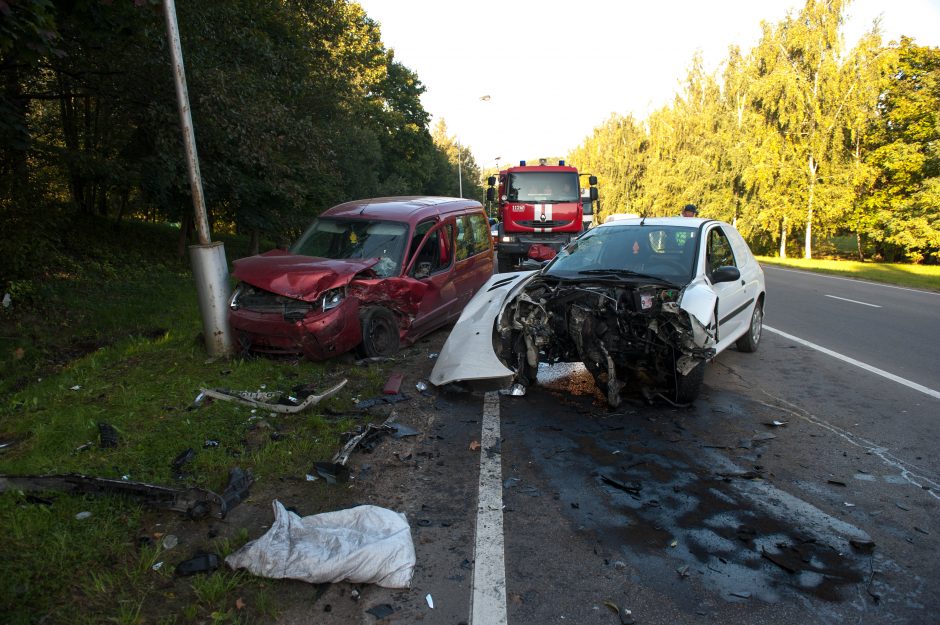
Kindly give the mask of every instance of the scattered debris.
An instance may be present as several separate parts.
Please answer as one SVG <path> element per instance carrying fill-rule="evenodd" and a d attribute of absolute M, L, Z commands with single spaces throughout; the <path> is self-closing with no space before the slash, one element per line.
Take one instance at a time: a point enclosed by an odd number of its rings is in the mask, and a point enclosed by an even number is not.
<path fill-rule="evenodd" d="M 118 434 L 115 428 L 110 424 L 102 422 L 98 423 L 99 437 L 99 447 L 102 449 L 118 447 Z"/>
<path fill-rule="evenodd" d="M 373 357 L 368 357 L 354 361 L 357 366 L 367 366 L 373 364 L 394 361 L 394 358 L 381 356 L 377 356 Z"/>
<path fill-rule="evenodd" d="M 199 573 L 206 573 L 214 571 L 219 568 L 220 560 L 217 554 L 211 553 L 198 553 L 191 558 L 179 563 L 175 570 L 175 574 L 182 577 L 189 576 Z"/>
<path fill-rule="evenodd" d="M 785 554 L 770 553 L 765 549 L 761 547 L 761 556 L 791 574 L 797 573 L 803 568 L 795 563 Z"/>
<path fill-rule="evenodd" d="M 829 484 L 835 485 L 843 487 L 845 487 L 848 485 L 844 482 L 839 480 L 831 479 L 830 479 L 826 481 Z"/>
<path fill-rule="evenodd" d="M 423 393 L 429 389 L 427 381 L 423 380 L 419 380 L 415 385 L 416 390 Z"/>
<path fill-rule="evenodd" d="M 73 391 L 78 391 L 82 389 L 81 385 L 75 385 L 69 388 Z"/>
<path fill-rule="evenodd" d="M 434 609 L 434 605 L 432 596 L 431 594 L 427 594 L 425 599 L 430 609 Z"/>
<path fill-rule="evenodd" d="M 850 539 L 849 544 L 855 549 L 861 552 L 866 553 L 870 553 L 874 550 L 876 545 L 873 541 L 869 540 L 854 539 Z"/>
<path fill-rule="evenodd" d="M 159 571 L 162 567 L 164 563 L 165 562 L 161 561 L 156 563 L 150 568 L 154 571 Z"/>
<path fill-rule="evenodd" d="M 642 483 L 638 481 L 625 482 L 599 472 L 599 475 L 603 482 L 633 495 L 638 495 L 642 489 Z"/>
<path fill-rule="evenodd" d="M 183 467 L 193 460 L 196 455 L 195 451 L 191 448 L 188 448 L 175 457 L 171 464 L 171 467 L 173 471 L 173 476 L 177 479 L 182 479 L 186 474 L 182 472 Z"/>
<path fill-rule="evenodd" d="M 8 490 L 37 491 L 54 490 L 85 494 L 118 494 L 140 498 L 152 507 L 179 511 L 194 519 L 202 518 L 210 515 L 219 518 L 225 518 L 226 514 L 248 496 L 248 490 L 253 481 L 252 472 L 234 468 L 230 470 L 229 483 L 222 495 L 200 488 L 179 489 L 138 482 L 73 474 L 40 476 L 18 476 L 0 475 L 0 493 Z"/>
<path fill-rule="evenodd" d="M 339 465 L 345 465 L 353 450 L 360 447 L 366 451 L 372 451 L 384 435 L 391 433 L 396 438 L 418 435 L 418 431 L 404 425 L 395 423 L 398 415 L 393 411 L 381 425 L 376 426 L 371 423 L 364 427 L 359 425 L 356 431 L 346 433 L 350 437 L 341 449 L 332 457 L 332 462 Z"/>
<path fill-rule="evenodd" d="M 74 516 L 78 520 L 84 520 L 91 517 L 92 516 L 92 512 L 88 511 L 81 511 Z"/>
<path fill-rule="evenodd" d="M 289 512 L 276 499 L 272 502 L 275 518 L 269 530 L 261 537 L 248 543 L 224 560 L 233 569 L 245 568 L 255 576 L 296 579 L 316 584 L 346 581 L 353 583 L 372 583 L 389 588 L 409 588 L 416 561 L 410 528 L 404 514 L 375 506 L 367 505 L 304 517 Z"/>
<path fill-rule="evenodd" d="M 470 443 L 469 448 L 470 451 L 477 451 L 479 450 L 481 446 L 479 442 L 475 440 Z"/>
<path fill-rule="evenodd" d="M 910 508 L 899 502 L 895 502 L 896 507 L 904 511 L 910 511 Z"/>
<path fill-rule="evenodd" d="M 398 395 L 404 378 L 403 373 L 394 373 L 390 375 L 383 388 L 383 394 L 390 395 Z"/>
<path fill-rule="evenodd" d="M 356 402 L 355 410 L 360 411 L 365 410 L 380 405 L 389 405 L 412 399 L 409 395 L 402 393 L 396 393 L 398 394 L 380 396 Z"/>
<path fill-rule="evenodd" d="M 690 569 L 689 565 L 684 565 L 676 569 L 677 573 L 679 574 L 680 578 L 685 579 L 690 576 L 689 569 Z"/>
<path fill-rule="evenodd" d="M 388 425 L 392 430 L 392 434 L 393 438 L 399 439 L 412 436 L 416 436 L 419 434 L 418 430 L 406 425 L 397 423 L 392 423 Z"/>
<path fill-rule="evenodd" d="M 377 619 L 382 619 L 387 617 L 394 613 L 394 608 L 389 604 L 380 604 L 369 608 L 365 611 L 372 615 Z"/>
<path fill-rule="evenodd" d="M 925 535 L 929 535 L 930 533 L 929 531 L 921 528 L 917 526 L 912 527 L 916 531 Z"/>
<path fill-rule="evenodd" d="M 764 424 L 770 427 L 782 427 L 787 425 L 789 421 L 771 420 L 773 421 L 765 422 Z"/>
<path fill-rule="evenodd" d="M 277 391 L 260 391 L 256 392 L 244 391 L 235 391 L 224 389 L 200 389 L 200 395 L 195 400 L 193 405 L 201 404 L 201 398 L 206 397 L 226 401 L 232 401 L 268 411 L 285 414 L 297 413 L 306 409 L 335 394 L 346 384 L 347 380 L 343 379 L 340 383 L 318 395 L 312 394 L 308 396 L 302 401 Z"/>
<path fill-rule="evenodd" d="M 428 358 L 431 359 L 436 359 L 439 357 L 439 353 L 435 352 L 433 352 L 428 354 Z"/>
<path fill-rule="evenodd" d="M 508 389 L 503 389 L 498 392 L 502 395 L 515 396 L 526 396 L 526 387 L 520 383 L 515 383 Z"/>
<path fill-rule="evenodd" d="M 619 608 L 614 602 L 607 600 L 603 602 L 605 606 L 613 612 L 618 618 L 620 625 L 635 625 L 635 619 L 633 618 L 631 610 L 625 608 L 623 609 Z"/>
<path fill-rule="evenodd" d="M 349 469 L 344 464 L 325 462 L 317 462 L 314 466 L 314 472 L 325 479 L 329 484 L 344 483 L 349 480 Z M 313 477 L 314 480 L 318 478 Z"/>
<path fill-rule="evenodd" d="M 174 548 L 178 545 L 179 541 L 177 536 L 172 534 L 168 534 L 164 536 L 161 544 L 164 549 L 169 550 Z"/>

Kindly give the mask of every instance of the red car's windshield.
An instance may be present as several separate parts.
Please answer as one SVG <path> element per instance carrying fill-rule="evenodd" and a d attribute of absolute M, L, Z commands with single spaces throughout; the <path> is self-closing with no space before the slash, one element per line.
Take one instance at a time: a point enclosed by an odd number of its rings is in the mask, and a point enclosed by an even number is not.
<path fill-rule="evenodd" d="M 379 258 L 379 263 L 372 268 L 382 277 L 397 275 L 400 271 L 407 237 L 408 225 L 394 222 L 348 219 L 321 218 L 316 220 L 291 249 L 294 254 L 335 259 L 356 259 Z"/>

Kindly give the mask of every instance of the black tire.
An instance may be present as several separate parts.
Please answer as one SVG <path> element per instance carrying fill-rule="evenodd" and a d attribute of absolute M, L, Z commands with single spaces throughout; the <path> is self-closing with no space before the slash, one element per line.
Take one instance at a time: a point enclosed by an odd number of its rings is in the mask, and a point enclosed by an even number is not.
<path fill-rule="evenodd" d="M 519 260 L 515 257 L 507 254 L 497 253 L 497 273 L 504 273 L 516 271 L 516 265 Z"/>
<path fill-rule="evenodd" d="M 736 346 L 739 351 L 749 353 L 757 352 L 762 332 L 762 322 L 763 316 L 762 307 L 762 300 L 758 300 L 753 311 L 748 331 L 736 341 Z"/>
<path fill-rule="evenodd" d="M 386 308 L 376 306 L 363 309 L 360 313 L 360 318 L 362 333 L 362 342 L 360 346 L 360 352 L 367 357 L 388 357 L 394 355 L 398 350 L 400 346 L 399 330 L 397 321 L 394 315 Z"/>
<path fill-rule="evenodd" d="M 675 401 L 680 404 L 688 404 L 693 402 L 699 394 L 704 380 L 706 361 L 700 361 L 695 366 L 688 374 L 682 375 L 676 372 L 676 394 Z"/>

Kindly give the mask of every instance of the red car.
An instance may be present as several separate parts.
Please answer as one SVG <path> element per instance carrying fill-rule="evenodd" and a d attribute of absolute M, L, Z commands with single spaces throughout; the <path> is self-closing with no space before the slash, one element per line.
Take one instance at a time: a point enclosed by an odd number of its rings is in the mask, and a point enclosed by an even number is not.
<path fill-rule="evenodd" d="M 341 204 L 322 213 L 289 251 L 277 250 L 235 261 L 233 275 L 240 281 L 231 297 L 229 319 L 235 338 L 247 352 L 297 355 L 318 361 L 357 348 L 364 356 L 388 356 L 434 330 L 457 319 L 468 301 L 493 273 L 493 252 L 488 219 L 479 201 L 439 197 L 392 197 L 358 200 Z"/>

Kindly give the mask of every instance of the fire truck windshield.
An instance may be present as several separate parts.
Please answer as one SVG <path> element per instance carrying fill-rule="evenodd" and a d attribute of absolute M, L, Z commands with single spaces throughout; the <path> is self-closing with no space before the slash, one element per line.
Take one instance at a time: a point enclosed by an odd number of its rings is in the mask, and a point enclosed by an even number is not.
<path fill-rule="evenodd" d="M 579 201 L 579 191 L 578 177 L 574 172 L 529 172 L 509 173 L 508 200 L 515 202 L 544 203 L 573 202 Z"/>

